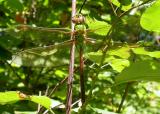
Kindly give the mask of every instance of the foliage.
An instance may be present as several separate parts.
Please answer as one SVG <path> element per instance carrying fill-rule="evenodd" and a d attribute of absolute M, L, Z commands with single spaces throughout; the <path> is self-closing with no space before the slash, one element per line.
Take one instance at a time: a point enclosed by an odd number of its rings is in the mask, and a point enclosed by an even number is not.
<path fill-rule="evenodd" d="M 160 56 L 159 37 L 160 26 L 159 17 L 160 10 L 158 10 L 160 5 L 160 0 L 100 0 L 96 1 L 92 0 L 88 0 L 82 9 L 82 13 L 86 18 L 86 28 L 87 36 L 90 40 L 92 38 L 95 43 L 88 41 L 84 43 L 84 52 L 85 62 L 84 70 L 86 94 L 86 102 L 81 108 L 80 97 L 80 87 L 79 82 L 80 78 L 78 69 L 80 65 L 78 55 L 79 49 L 76 43 L 76 47 L 75 66 L 73 88 L 73 100 L 72 113 L 101 114 L 115 114 L 119 113 L 128 114 L 154 114 L 160 112 L 159 95 Z M 70 38 L 71 4 L 71 0 L 0 0 L 0 84 L 0 114 L 24 114 L 49 113 L 61 114 L 65 113 L 65 108 L 67 89 L 67 81 L 71 42 L 67 42 Z M 83 3 L 83 2 L 79 0 L 77 0 L 77 12 Z M 56 31 L 52 28 L 59 28 L 62 32 Z M 78 36 L 82 37 L 83 35 Z"/>
<path fill-rule="evenodd" d="M 160 12 L 160 7 L 159 9 L 160 4 L 160 0 L 157 0 L 154 4 L 150 5 L 152 6 L 148 8 L 143 14 L 141 18 L 141 21 L 140 21 L 143 28 L 150 31 L 158 32 L 159 34 L 160 31 L 160 27 L 159 29 L 160 23 L 158 19 L 159 18 L 160 18 L 159 14 Z"/>
<path fill-rule="evenodd" d="M 22 100 L 29 100 L 34 102 L 40 104 L 48 109 L 52 108 L 51 107 L 51 99 L 48 98 L 44 96 L 33 96 L 24 94 L 18 91 L 17 92 L 13 91 L 10 91 L 6 92 L 2 92 L 1 91 L 0 96 L 2 96 L 4 97 L 1 97 L 0 102 L 2 104 L 7 104 L 16 102 Z"/>

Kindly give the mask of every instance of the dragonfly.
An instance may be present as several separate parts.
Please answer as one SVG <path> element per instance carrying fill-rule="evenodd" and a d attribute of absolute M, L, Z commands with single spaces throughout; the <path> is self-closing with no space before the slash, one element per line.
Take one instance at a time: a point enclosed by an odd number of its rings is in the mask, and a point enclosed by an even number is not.
<path fill-rule="evenodd" d="M 41 67 L 45 67 L 67 65 L 69 64 L 69 55 L 70 55 L 69 51 L 71 46 L 73 42 L 75 42 L 77 51 L 78 52 L 80 53 L 93 51 L 95 49 L 96 45 L 95 45 L 97 41 L 101 41 L 103 37 L 104 39 L 105 33 L 104 35 L 100 34 L 103 32 L 107 33 L 107 31 L 109 28 L 108 24 L 104 23 L 106 22 L 101 22 L 103 23 L 97 25 L 97 28 L 93 29 L 88 29 L 86 26 L 85 19 L 80 15 L 76 15 L 72 20 L 75 24 L 75 29 L 72 33 L 71 30 L 67 28 L 55 28 L 39 27 L 31 25 L 18 25 L 12 28 L 7 28 L 2 30 L 5 31 L 5 36 L 9 35 L 12 37 L 8 40 L 12 40 L 10 41 L 15 43 L 12 44 L 17 46 L 14 50 L 13 48 L 14 53 L 11 62 L 17 65 L 24 66 Z M 75 35 L 74 39 L 70 39 L 71 34 Z M 81 54 L 75 54 L 77 55 L 84 56 Z M 94 26 L 97 23 L 93 23 Z M 0 38 L 3 36 L 2 34 Z M 88 47 L 87 49 L 87 45 L 89 45 Z"/>
<path fill-rule="evenodd" d="M 9 41 L 16 45 L 14 49 L 13 50 L 13 55 L 11 63 L 15 63 L 16 65 L 23 66 L 46 67 L 57 66 L 67 64 L 69 64 L 69 60 L 65 58 L 69 58 L 69 49 L 72 44 L 73 40 L 74 42 L 75 40 L 77 49 L 79 52 L 80 48 L 87 50 L 84 52 L 88 52 L 91 51 L 91 49 L 95 48 L 96 44 L 104 38 L 104 33 L 103 36 L 100 32 L 105 32 L 108 30 L 109 26 L 104 22 L 99 25 L 97 25 L 97 27 L 98 28 L 92 27 L 96 29 L 87 29 L 83 18 L 80 17 L 75 27 L 75 28 L 74 32 L 71 32 L 71 30 L 67 28 L 55 28 L 39 27 L 32 25 L 17 25 L 10 28 L 6 28 L 0 29 L 1 31 L 5 31 L 5 34 L 0 35 L 0 40 L 4 40 L 4 38 Z M 75 35 L 75 39 L 71 40 L 70 41 L 70 37 L 71 33 Z M 77 20 L 77 16 L 73 21 Z M 94 44 L 94 46 L 91 47 L 90 44 L 91 45 Z M 95 24 L 94 22 L 93 25 Z M 89 49 L 90 46 L 90 50 Z"/>

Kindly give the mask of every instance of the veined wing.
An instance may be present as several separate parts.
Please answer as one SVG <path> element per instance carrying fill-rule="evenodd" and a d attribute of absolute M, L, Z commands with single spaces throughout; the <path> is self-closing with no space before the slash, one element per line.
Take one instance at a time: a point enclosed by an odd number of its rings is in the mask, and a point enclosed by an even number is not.
<path fill-rule="evenodd" d="M 18 45 L 17 43 L 19 43 L 20 46 L 22 42 L 26 42 L 34 44 L 37 46 L 51 45 L 58 42 L 62 42 L 70 39 L 70 29 L 62 28 L 52 28 L 40 27 L 36 27 L 28 25 L 17 25 L 9 28 L 0 28 L 0 40 L 9 40 L 10 42 L 14 42 L 16 40 L 15 44 L 16 43 Z M 25 46 L 23 45 L 24 47 L 22 48 L 25 48 Z"/>
<path fill-rule="evenodd" d="M 72 40 L 69 40 L 62 43 L 60 43 L 53 45 L 46 46 L 44 47 L 38 47 L 24 50 L 17 53 L 13 55 L 12 59 L 12 63 L 15 63 L 17 65 L 29 66 L 36 67 L 50 67 L 62 65 L 70 63 L 69 62 L 69 52 L 70 46 L 72 42 Z"/>
<path fill-rule="evenodd" d="M 15 63 L 19 65 L 30 66 L 38 66 L 42 67 L 47 66 L 58 66 L 64 64 L 68 64 L 69 56 L 70 45 L 71 41 L 63 42 L 65 43 L 60 43 L 60 42 L 71 39 L 70 38 L 70 35 L 71 33 L 69 29 L 61 28 L 50 28 L 38 27 L 34 27 L 27 25 L 19 25 L 14 28 L 8 29 L 5 30 L 7 35 L 8 34 L 13 36 L 17 39 L 20 39 L 18 46 L 16 44 L 16 49 L 17 55 L 16 53 L 13 57 L 13 63 Z M 88 30 L 87 29 L 87 34 L 90 38 L 94 38 L 97 39 L 97 37 L 90 37 L 90 33 L 93 34 L 95 33 L 93 32 L 88 32 Z M 17 50 L 25 50 L 23 51 L 17 51 Z"/>
<path fill-rule="evenodd" d="M 70 33 L 70 29 L 64 28 L 53 28 L 43 27 L 39 27 L 28 25 L 19 25 L 15 26 L 17 29 L 25 31 L 28 30 L 35 30 L 40 31 L 53 32 L 57 32 L 61 33 L 68 34 Z"/>
<path fill-rule="evenodd" d="M 14 52 L 14 54 L 12 62 L 18 64 L 18 65 L 31 66 L 55 66 L 60 65 L 66 63 L 68 63 L 69 57 L 69 49 L 71 41 L 66 41 L 70 39 L 70 33 L 71 33 L 69 29 L 61 28 L 50 28 L 38 27 L 34 27 L 27 25 L 19 25 L 12 28 L 6 28 L 1 29 L 1 32 L 4 33 L 0 35 L 0 39 L 1 41 L 5 40 L 5 42 L 10 41 L 7 43 L 14 42 L 12 46 L 11 44 L 11 47 L 6 47 L 9 49 L 13 52 Z M 65 41 L 67 42 L 62 42 Z"/>

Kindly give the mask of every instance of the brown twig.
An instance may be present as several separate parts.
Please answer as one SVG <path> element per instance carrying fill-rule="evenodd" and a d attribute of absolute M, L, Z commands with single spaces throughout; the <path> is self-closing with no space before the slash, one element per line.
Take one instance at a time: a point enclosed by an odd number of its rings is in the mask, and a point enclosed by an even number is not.
<path fill-rule="evenodd" d="M 61 81 L 55 85 L 55 86 L 51 91 L 48 96 L 50 97 L 57 89 L 60 85 L 64 84 L 64 83 L 68 78 L 68 76 L 66 77 Z"/>
<path fill-rule="evenodd" d="M 116 10 L 115 9 L 111 1 L 112 0 L 108 0 L 109 3 L 112 9 L 115 16 L 117 16 Z"/>
<path fill-rule="evenodd" d="M 47 96 L 48 94 L 49 97 L 52 96 L 52 95 L 58 88 L 59 87 L 63 84 L 64 84 L 64 83 L 68 78 L 70 76 L 68 76 L 66 77 L 54 86 L 54 88 L 50 91 L 51 92 L 46 95 Z M 74 70 L 75 73 L 79 68 L 80 67 L 76 67 Z M 83 60 L 83 63 L 86 63 L 84 62 L 88 59 Z"/>
<path fill-rule="evenodd" d="M 59 87 L 63 84 L 64 84 L 64 83 L 68 78 L 70 76 L 68 76 L 66 77 L 54 86 L 54 87 L 51 91 L 48 96 L 50 97 L 58 88 Z M 74 70 L 75 73 L 79 68 L 80 67 L 76 67 Z M 83 61 L 83 62 L 84 63 L 86 60 Z"/>
<path fill-rule="evenodd" d="M 70 52 L 70 60 L 69 71 L 69 75 L 67 83 L 68 88 L 67 89 L 67 95 L 66 110 L 66 114 L 70 114 L 71 113 L 72 101 L 72 87 L 74 72 L 74 64 L 75 50 L 75 41 L 73 41 Z M 75 16 L 76 12 L 76 0 L 72 0 L 72 17 Z M 72 31 L 71 36 L 71 40 L 72 40 L 76 39 L 73 37 L 75 37 L 73 33 L 74 32 L 74 28 L 75 24 L 71 21 L 71 29 Z"/>

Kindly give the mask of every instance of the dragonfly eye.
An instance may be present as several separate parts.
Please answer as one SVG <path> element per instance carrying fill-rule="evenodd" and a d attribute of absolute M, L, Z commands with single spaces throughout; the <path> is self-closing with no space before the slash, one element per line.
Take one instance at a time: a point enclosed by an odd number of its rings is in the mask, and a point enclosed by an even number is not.
<path fill-rule="evenodd" d="M 76 24 L 81 24 L 85 23 L 85 19 L 83 15 L 76 15 L 72 18 L 72 22 Z"/>

